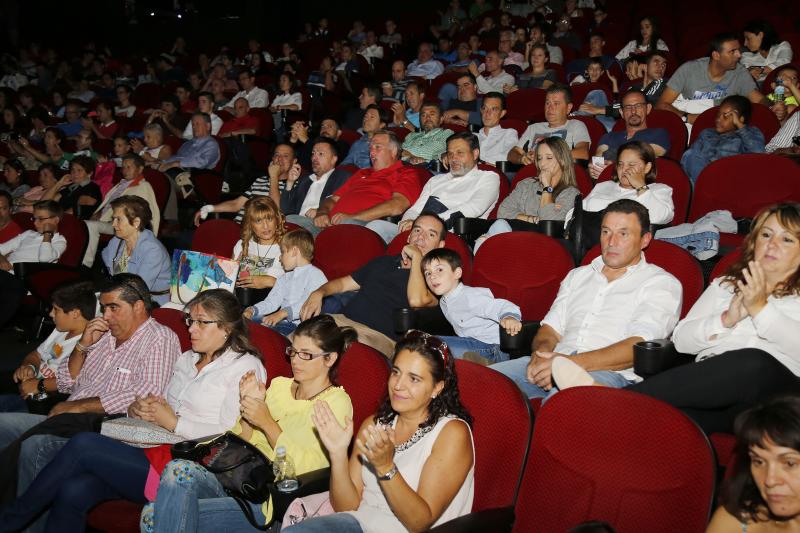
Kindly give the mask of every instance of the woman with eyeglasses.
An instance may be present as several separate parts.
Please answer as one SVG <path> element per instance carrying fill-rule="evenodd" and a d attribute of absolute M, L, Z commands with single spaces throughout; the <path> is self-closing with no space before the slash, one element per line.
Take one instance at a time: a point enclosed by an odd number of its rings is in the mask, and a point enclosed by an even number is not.
<path fill-rule="evenodd" d="M 470 426 L 473 419 L 460 401 L 453 357 L 444 341 L 413 329 L 397 342 L 388 384 L 387 398 L 376 414 L 366 419 L 359 429 L 353 450 L 348 459 L 348 448 L 355 431 L 351 419 L 344 425 L 322 404 L 315 406 L 313 420 L 331 459 L 330 500 L 336 514 L 309 519 L 289 528 L 290 532 L 393 532 L 422 531 L 471 512 L 474 488 L 474 448 Z"/>
<path fill-rule="evenodd" d="M 186 305 L 186 320 L 191 340 L 191 349 L 183 353 L 175 363 L 165 398 L 151 396 L 137 399 L 128 407 L 128 416 L 146 421 L 186 439 L 202 437 L 223 432 L 235 425 L 240 413 L 239 382 L 244 375 L 253 375 L 262 381 L 267 377 L 257 350 L 249 340 L 247 326 L 236 298 L 226 290 L 212 289 L 201 293 Z M 87 512 L 101 501 L 112 499 L 125 499 L 141 503 L 147 502 L 148 488 L 154 491 L 158 484 L 158 476 L 154 470 L 158 456 L 144 450 L 96 433 L 83 433 L 74 437 L 39 474 L 23 494 L 0 513 L 0 522 L 4 531 L 15 531 L 28 527 L 37 516 L 49 509 L 46 531 L 84 531 Z"/>
<path fill-rule="evenodd" d="M 583 201 L 583 210 L 593 212 L 603 211 L 611 202 L 622 199 L 632 199 L 647 207 L 652 224 L 666 224 L 672 221 L 674 214 L 674 207 L 671 187 L 662 183 L 656 183 L 657 172 L 655 152 L 649 144 L 641 141 L 631 141 L 618 147 L 613 180 L 598 183 Z"/>
<path fill-rule="evenodd" d="M 169 301 L 169 291 L 171 275 L 171 258 L 164 246 L 150 229 L 152 216 L 148 202 L 139 196 L 125 195 L 111 201 L 112 215 L 111 223 L 115 235 L 101 253 L 103 263 L 110 274 L 128 273 L 137 274 L 145 281 L 154 301 L 161 305 Z"/>
<path fill-rule="evenodd" d="M 305 321 L 295 330 L 292 345 L 285 350 L 291 364 L 293 377 L 274 377 L 267 388 L 261 379 L 251 373 L 244 376 L 239 386 L 241 417 L 232 431 L 256 446 L 269 460 L 274 460 L 278 446 L 285 447 L 288 457 L 292 460 L 297 475 L 328 467 L 329 461 L 312 420 L 312 411 L 322 408 L 340 424 L 352 423 L 352 406 L 349 396 L 336 382 L 337 369 L 342 355 L 356 338 L 356 332 L 351 327 L 338 327 L 331 316 L 321 315 Z M 215 476 L 196 463 L 184 460 L 175 460 L 168 464 L 162 474 L 157 498 L 142 511 L 141 530 L 145 532 L 250 531 L 254 530 L 235 500 L 228 497 Z M 248 504 L 256 523 L 269 524 L 272 520 L 272 501 L 261 504 Z"/>

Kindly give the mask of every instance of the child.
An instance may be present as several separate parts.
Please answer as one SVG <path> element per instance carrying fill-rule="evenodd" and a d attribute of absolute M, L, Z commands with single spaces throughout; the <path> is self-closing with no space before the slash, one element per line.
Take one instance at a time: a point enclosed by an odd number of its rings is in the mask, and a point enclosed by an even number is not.
<path fill-rule="evenodd" d="M 798 98 L 800 98 L 800 87 L 798 87 L 798 71 L 793 65 L 785 65 L 778 68 L 776 73 L 775 80 L 771 84 L 772 93 L 768 94 L 769 106 L 782 125 L 789 116 L 798 106 Z M 775 100 L 775 90 L 779 82 L 784 88 L 784 100 L 781 104 Z"/>
<path fill-rule="evenodd" d="M 325 274 L 318 268 L 310 264 L 313 258 L 314 242 L 311 233 L 304 229 L 296 229 L 285 234 L 280 242 L 280 262 L 286 274 L 278 278 L 266 299 L 253 306 L 247 308 L 243 313 L 245 317 L 261 323 L 284 335 L 289 335 L 300 323 L 300 309 L 311 293 L 327 282 Z"/>
<path fill-rule="evenodd" d="M 55 324 L 55 329 L 39 347 L 27 355 L 13 374 L 13 382 L 19 385 L 12 385 L 11 380 L 5 380 L 0 387 L 0 391 L 10 393 L 18 387 L 19 393 L 0 395 L 0 412 L 28 412 L 28 406 L 24 399 L 45 392 L 52 398 L 46 404 L 53 405 L 59 401 L 57 392 L 56 373 L 59 365 L 66 361 L 80 338 L 89 320 L 94 319 L 96 308 L 96 298 L 90 282 L 80 282 L 61 287 L 52 293 L 52 309 L 49 313 Z M 39 414 L 46 414 L 48 408 Z"/>
<path fill-rule="evenodd" d="M 489 289 L 465 286 L 461 283 L 462 267 L 460 256 L 454 251 L 444 248 L 436 248 L 428 253 L 423 259 L 422 266 L 426 282 L 433 293 L 441 297 L 440 306 L 445 317 L 455 330 L 457 337 L 442 336 L 441 339 L 446 342 L 452 354 L 457 358 L 464 358 L 466 353 L 470 353 L 468 359 L 486 364 L 507 360 L 509 356 L 500 350 L 498 323 L 504 328 L 509 335 L 516 335 L 521 329 L 521 313 L 519 307 L 512 303 L 502 299 L 495 299 Z"/>
<path fill-rule="evenodd" d="M 283 275 L 284 271 L 279 262 L 280 244 L 284 231 L 284 218 L 278 207 L 272 199 L 267 196 L 256 196 L 247 201 L 244 207 L 244 215 L 241 225 L 241 238 L 234 246 L 232 257 L 241 263 L 237 286 L 246 288 L 261 289 L 270 288 L 274 286 L 276 279 Z"/>

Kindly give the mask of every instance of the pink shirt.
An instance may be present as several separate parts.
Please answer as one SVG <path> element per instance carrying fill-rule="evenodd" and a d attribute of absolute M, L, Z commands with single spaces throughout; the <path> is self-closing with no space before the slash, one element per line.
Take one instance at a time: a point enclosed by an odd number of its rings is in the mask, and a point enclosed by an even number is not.
<path fill-rule="evenodd" d="M 150 318 L 136 330 L 128 340 L 118 346 L 115 339 L 108 331 L 92 347 L 77 378 L 72 380 L 69 370 L 67 357 L 60 365 L 57 374 L 58 391 L 70 394 L 69 401 L 98 397 L 105 412 L 109 414 L 124 413 L 135 398 L 152 394 L 162 397 L 172 373 L 173 364 L 181 353 L 178 338 L 173 331 Z"/>

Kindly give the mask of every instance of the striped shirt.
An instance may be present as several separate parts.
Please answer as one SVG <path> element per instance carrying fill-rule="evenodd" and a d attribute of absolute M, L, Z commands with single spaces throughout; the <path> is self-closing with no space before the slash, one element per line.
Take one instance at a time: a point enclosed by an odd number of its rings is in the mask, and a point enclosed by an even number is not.
<path fill-rule="evenodd" d="M 105 412 L 109 414 L 124 413 L 135 398 L 153 394 L 162 397 L 172 373 L 173 364 L 181 353 L 178 337 L 172 330 L 150 318 L 139 327 L 128 340 L 119 345 L 109 331 L 105 333 L 91 348 L 77 378 L 73 379 L 69 373 L 68 358 L 64 358 L 58 369 L 57 376 L 58 391 L 70 394 L 69 401 L 98 397 Z"/>
<path fill-rule="evenodd" d="M 267 174 L 256 179 L 243 194 L 248 200 L 256 196 L 268 196 L 270 192 L 270 179 Z M 244 216 L 245 209 L 243 206 L 236 215 L 235 222 L 240 223 Z M 283 192 L 287 181 L 279 179 L 279 190 Z"/>

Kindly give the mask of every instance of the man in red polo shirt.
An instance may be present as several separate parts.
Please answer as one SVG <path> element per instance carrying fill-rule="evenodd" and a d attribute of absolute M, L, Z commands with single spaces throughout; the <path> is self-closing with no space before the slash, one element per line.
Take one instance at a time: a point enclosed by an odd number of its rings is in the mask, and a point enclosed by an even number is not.
<path fill-rule="evenodd" d="M 11 195 L 6 191 L 0 191 L 0 244 L 4 243 L 22 233 L 22 229 L 17 224 L 11 217 L 11 210 L 13 202 Z"/>
<path fill-rule="evenodd" d="M 401 151 L 401 144 L 393 133 L 385 130 L 380 130 L 374 133 L 370 141 L 370 156 L 372 167 L 359 170 L 341 187 L 321 203 L 310 231 L 316 234 L 326 227 L 346 223 L 364 225 L 373 220 L 402 214 L 419 196 L 422 185 L 414 169 L 403 165 L 399 158 Z"/>
<path fill-rule="evenodd" d="M 250 115 L 250 106 L 246 98 L 240 97 L 234 103 L 234 118 L 224 122 L 218 133 L 219 138 L 241 135 L 259 135 L 259 119 Z"/>

